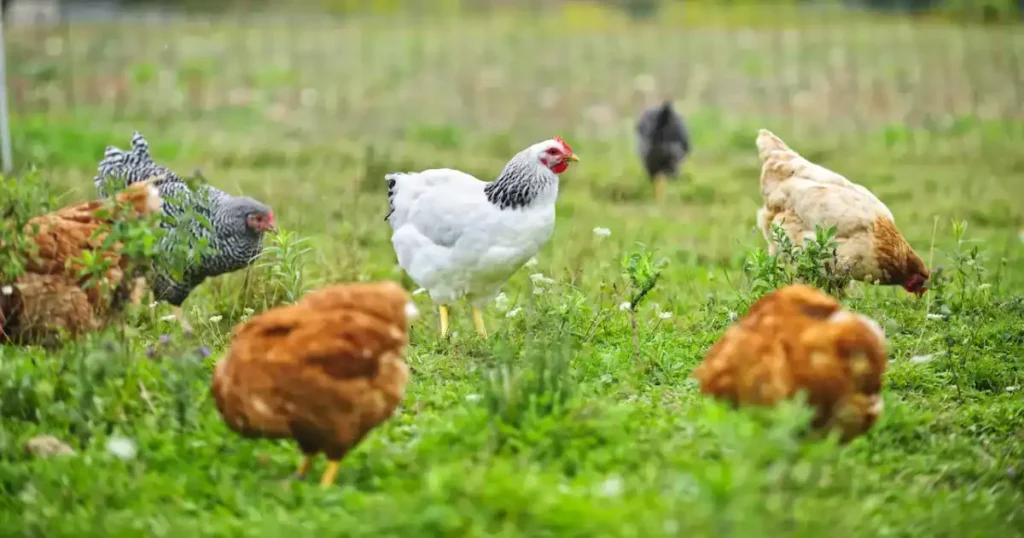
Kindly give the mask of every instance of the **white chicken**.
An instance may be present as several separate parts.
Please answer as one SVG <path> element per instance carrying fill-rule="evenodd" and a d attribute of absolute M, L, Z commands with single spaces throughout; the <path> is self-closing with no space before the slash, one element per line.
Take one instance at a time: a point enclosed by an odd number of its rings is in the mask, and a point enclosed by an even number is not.
<path fill-rule="evenodd" d="M 481 308 L 498 294 L 503 284 L 550 239 L 555 224 L 555 202 L 558 194 L 559 176 L 578 158 L 566 142 L 557 137 L 530 146 L 517 154 L 508 162 L 496 180 L 486 183 L 466 173 L 451 169 L 432 169 L 414 173 L 391 173 L 386 175 L 390 211 L 385 218 L 393 228 L 392 241 L 400 266 L 420 287 L 425 288 L 439 308 L 441 336 L 446 336 L 449 328 L 448 305 L 465 297 L 471 304 L 475 328 L 481 337 L 487 338 Z"/>

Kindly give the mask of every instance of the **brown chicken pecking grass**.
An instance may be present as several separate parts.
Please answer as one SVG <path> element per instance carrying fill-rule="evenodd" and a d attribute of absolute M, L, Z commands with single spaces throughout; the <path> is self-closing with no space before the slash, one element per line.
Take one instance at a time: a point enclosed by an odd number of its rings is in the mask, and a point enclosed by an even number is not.
<path fill-rule="evenodd" d="M 766 295 L 756 302 L 742 319 L 727 330 L 720 340 L 709 349 L 703 361 L 692 374 L 700 381 L 702 393 L 739 405 L 771 406 L 806 389 L 809 404 L 816 412 L 812 427 L 821 431 L 838 430 L 844 443 L 869 430 L 878 419 L 883 408 L 881 397 L 882 378 L 888 364 L 884 333 L 876 321 L 849 311 L 827 294 L 806 285 L 791 285 Z"/>
<path fill-rule="evenodd" d="M 273 309 L 256 316 L 237 328 L 226 357 L 217 364 L 213 379 L 212 392 L 219 411 L 229 428 L 247 438 L 293 438 L 305 456 L 296 473 L 304 478 L 315 456 L 323 452 L 329 461 L 320 483 L 325 487 L 333 484 L 340 460 L 367 435 L 369 431 L 391 416 L 401 401 L 410 375 L 401 353 L 408 342 L 408 322 L 418 314 L 409 296 L 398 284 L 390 281 L 370 284 L 336 285 L 311 292 L 293 305 Z"/>

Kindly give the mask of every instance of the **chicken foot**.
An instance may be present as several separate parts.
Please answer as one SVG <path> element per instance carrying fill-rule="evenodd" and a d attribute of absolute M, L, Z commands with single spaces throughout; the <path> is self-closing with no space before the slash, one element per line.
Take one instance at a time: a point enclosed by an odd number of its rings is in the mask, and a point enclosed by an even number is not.
<path fill-rule="evenodd" d="M 172 305 L 171 307 L 174 315 L 181 326 L 184 334 L 189 335 L 193 333 L 193 330 L 185 315 L 180 306 L 176 306 Z"/>
<path fill-rule="evenodd" d="M 478 335 L 483 339 L 487 339 L 488 335 L 485 327 L 483 318 L 481 310 L 477 307 L 473 307 L 472 310 L 474 324 Z"/>
<path fill-rule="evenodd" d="M 340 462 L 339 460 L 329 460 L 327 467 L 321 479 L 320 484 L 321 488 L 327 488 L 333 486 Z"/>
<path fill-rule="evenodd" d="M 447 336 L 449 328 L 449 314 L 447 305 L 439 305 L 440 327 L 441 336 L 443 337 Z"/>
<path fill-rule="evenodd" d="M 297 469 L 295 474 L 295 478 L 300 480 L 305 478 L 312 463 L 315 458 L 316 454 L 305 454 Z"/>
<path fill-rule="evenodd" d="M 653 178 L 654 188 L 654 194 L 655 200 L 660 202 L 664 199 L 667 182 L 667 177 L 663 174 L 659 173 Z"/>

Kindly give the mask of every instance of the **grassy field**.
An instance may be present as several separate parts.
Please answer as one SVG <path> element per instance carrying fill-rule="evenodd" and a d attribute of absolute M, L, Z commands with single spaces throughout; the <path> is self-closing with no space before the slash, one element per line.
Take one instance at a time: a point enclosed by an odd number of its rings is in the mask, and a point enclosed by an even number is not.
<path fill-rule="evenodd" d="M 1024 109 L 1019 95 L 1024 36 L 1018 29 L 979 29 L 890 21 L 747 17 L 740 24 L 632 23 L 591 6 L 575 6 L 542 19 L 521 13 L 479 18 L 265 21 L 252 28 L 233 22 L 104 25 L 10 31 L 9 48 L 16 154 L 25 174 L 63 202 L 91 197 L 94 168 L 107 143 L 125 147 L 134 128 L 148 135 L 155 158 L 186 175 L 198 166 L 215 185 L 272 203 L 283 231 L 255 268 L 205 283 L 186 303 L 198 333 L 184 338 L 164 305 L 129 310 L 123 324 L 56 352 L 0 347 L 0 536 L 355 536 L 913 536 L 1024 537 L 1024 227 Z M 522 146 L 556 135 L 565 136 L 583 160 L 562 179 L 556 233 L 532 266 L 517 273 L 504 289 L 510 302 L 487 309 L 491 340 L 475 338 L 467 306 L 453 307 L 454 338 L 438 342 L 437 315 L 423 294 L 407 357 L 414 374 L 400 411 L 345 460 L 334 489 L 287 479 L 299 457 L 292 444 L 244 441 L 224 427 L 209 395 L 210 370 L 238 321 L 326 282 L 394 278 L 415 289 L 397 267 L 389 241 L 383 173 L 449 165 L 488 179 Z M 700 397 L 689 374 L 707 349 L 761 292 L 749 262 L 765 243 L 753 227 L 759 200 L 755 135 L 760 126 L 770 128 L 807 156 L 872 189 L 892 210 L 909 241 L 944 276 L 921 301 L 897 289 L 855 286 L 844 303 L 879 320 L 887 331 L 891 362 L 884 393 L 886 414 L 869 434 L 845 447 L 800 441 L 806 411 L 797 404 L 766 413 L 736 412 Z M 689 120 L 696 151 L 663 206 L 655 205 L 632 150 L 631 125 L 645 98 L 674 96 Z M 661 279 L 637 313 L 637 348 L 629 314 L 617 307 L 633 293 L 621 260 L 637 252 L 665 262 Z M 39 433 L 57 436 L 77 451 L 73 457 L 29 458 L 23 443 Z"/>

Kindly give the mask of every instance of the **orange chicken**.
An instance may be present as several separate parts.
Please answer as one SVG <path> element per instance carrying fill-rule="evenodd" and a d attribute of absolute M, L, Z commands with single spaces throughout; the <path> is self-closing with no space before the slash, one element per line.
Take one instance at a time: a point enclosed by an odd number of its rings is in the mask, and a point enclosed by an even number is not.
<path fill-rule="evenodd" d="M 408 294 L 396 283 L 390 281 L 370 284 L 337 285 L 311 292 L 295 304 L 272 309 L 237 327 L 226 357 L 215 366 L 212 389 L 218 410 L 229 428 L 247 438 L 293 438 L 305 455 L 296 474 L 304 478 L 315 456 L 322 452 L 330 460 L 321 480 L 321 487 L 333 484 L 340 460 L 366 436 L 370 430 L 391 416 L 403 398 L 410 373 L 401 353 L 408 342 L 408 324 L 418 313 Z"/>
<path fill-rule="evenodd" d="M 779 224 L 796 247 L 803 245 L 805 238 L 815 238 L 815 226 L 827 227 L 836 226 L 837 256 L 838 268 L 849 271 L 850 278 L 887 285 L 899 285 L 909 292 L 919 295 L 925 292 L 930 271 L 896 227 L 892 213 L 876 196 L 862 186 L 851 182 L 842 176 L 807 160 L 791 149 L 778 136 L 761 128 L 756 142 L 762 166 L 760 181 L 763 206 L 757 213 L 758 225 L 769 244 L 769 252 L 774 255 L 778 250 L 772 239 L 772 224 Z"/>
<path fill-rule="evenodd" d="M 109 200 L 97 200 L 74 205 L 30 219 L 24 227 L 24 234 L 31 237 L 37 250 L 19 253 L 26 259 L 24 273 L 13 281 L 0 283 L 0 336 L 3 340 L 23 344 L 53 345 L 59 342 L 62 334 L 74 336 L 104 328 L 128 298 L 136 302 L 140 299 L 140 287 L 145 284 L 140 274 L 145 268 L 133 267 L 131 259 L 121 254 L 123 246 L 117 243 L 105 248 L 104 243 L 111 228 L 116 222 L 140 217 L 160 211 L 162 201 L 155 188 L 148 183 L 141 183 L 117 195 L 115 203 Z M 82 276 L 83 263 L 82 254 L 88 250 L 109 263 L 102 276 L 91 284 L 89 276 Z"/>
<path fill-rule="evenodd" d="M 703 393 L 739 405 L 769 406 L 792 397 L 801 390 L 807 390 L 807 402 L 817 412 L 811 426 L 820 431 L 838 430 L 843 443 L 871 429 L 884 407 L 880 396 L 883 375 L 888 363 L 884 334 L 879 324 L 864 316 L 845 309 L 833 298 L 814 288 L 803 285 L 790 285 L 766 295 L 756 302 L 745 316 L 727 330 L 719 341 L 709 349 L 703 361 L 693 372 Z"/>

